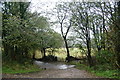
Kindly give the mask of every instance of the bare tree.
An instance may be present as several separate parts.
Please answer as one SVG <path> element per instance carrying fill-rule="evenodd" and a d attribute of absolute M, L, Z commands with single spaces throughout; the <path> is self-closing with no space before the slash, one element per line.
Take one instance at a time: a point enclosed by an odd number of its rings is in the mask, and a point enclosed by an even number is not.
<path fill-rule="evenodd" d="M 74 19 L 73 17 L 74 21 L 74 25 L 76 26 L 75 29 L 75 33 L 76 31 L 79 35 L 79 38 L 83 40 L 84 44 L 86 45 L 87 51 L 86 55 L 87 55 L 88 62 L 90 67 L 93 66 L 93 63 L 91 55 L 91 41 L 90 34 L 91 36 L 90 31 L 91 27 L 90 29 L 89 16 L 89 6 L 88 5 L 90 4 L 86 3 L 75 2 L 73 5 L 75 6 L 73 7 L 71 7 L 72 12 Z"/>
<path fill-rule="evenodd" d="M 58 22 L 60 25 L 61 34 L 63 38 L 65 44 L 67 55 L 66 61 L 67 59 L 68 63 L 70 61 L 69 56 L 70 58 L 70 54 L 67 40 L 68 32 L 69 32 L 72 25 L 72 20 L 70 15 L 69 6 L 68 8 L 69 4 L 70 3 L 64 3 L 66 4 L 65 6 L 62 2 L 62 4 L 58 4 L 57 7 L 57 14 Z"/>

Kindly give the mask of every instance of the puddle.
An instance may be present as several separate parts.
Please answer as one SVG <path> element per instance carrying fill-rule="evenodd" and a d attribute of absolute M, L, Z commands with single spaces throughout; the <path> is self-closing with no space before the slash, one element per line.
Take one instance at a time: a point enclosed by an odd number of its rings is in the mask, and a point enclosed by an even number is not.
<path fill-rule="evenodd" d="M 40 61 L 34 61 L 35 64 L 40 66 L 41 68 L 52 69 L 66 69 L 71 68 L 76 66 L 74 65 L 68 65 L 59 63 L 55 64 L 57 63 L 47 63 Z"/>

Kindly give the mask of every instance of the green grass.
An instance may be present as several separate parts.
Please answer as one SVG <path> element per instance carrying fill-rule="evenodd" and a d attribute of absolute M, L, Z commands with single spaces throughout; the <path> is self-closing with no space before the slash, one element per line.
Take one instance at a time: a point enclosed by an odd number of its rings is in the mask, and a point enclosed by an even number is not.
<path fill-rule="evenodd" d="M 36 68 L 35 70 L 35 68 L 23 69 L 18 69 L 20 70 L 17 69 L 15 70 L 11 68 L 5 67 L 3 67 L 2 72 L 3 73 L 15 74 L 18 73 L 26 73 L 33 72 L 40 71 L 40 70 Z"/>
<path fill-rule="evenodd" d="M 97 70 L 99 71 L 95 70 L 91 70 L 92 73 L 96 74 L 96 76 L 100 76 L 108 78 L 116 78 L 120 79 L 120 76 L 118 76 L 118 71 L 116 70 L 111 70 L 101 71 Z"/>
<path fill-rule="evenodd" d="M 43 69 L 41 69 L 37 66 L 32 64 L 28 64 L 28 62 L 26 65 L 20 64 L 14 61 L 15 62 L 10 63 L 6 63 L 2 65 L 2 73 L 15 74 L 20 73 L 18 74 L 23 73 L 27 73 L 40 71 Z"/>
<path fill-rule="evenodd" d="M 81 64 L 77 62 L 72 61 L 74 62 L 70 62 L 69 64 L 72 64 L 77 66 L 75 67 L 81 70 L 85 70 L 92 73 L 93 74 L 95 74 L 97 76 L 107 78 L 115 78 L 120 79 L 119 72 L 120 74 L 120 71 L 113 69 L 115 70 L 110 69 L 112 70 L 107 69 L 105 70 L 106 65 L 97 65 L 100 66 L 96 69 L 93 68 L 95 67 L 91 67 L 91 68 L 88 66 L 84 64 Z"/>

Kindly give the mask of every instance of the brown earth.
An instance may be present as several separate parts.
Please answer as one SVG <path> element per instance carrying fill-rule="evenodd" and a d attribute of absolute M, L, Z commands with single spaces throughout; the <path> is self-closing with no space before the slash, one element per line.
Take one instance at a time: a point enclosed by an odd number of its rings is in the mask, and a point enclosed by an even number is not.
<path fill-rule="evenodd" d="M 58 69 L 49 69 L 43 70 L 39 72 L 30 73 L 24 74 L 4 74 L 2 75 L 4 79 L 5 78 L 97 78 L 97 77 L 91 74 L 84 70 L 80 70 L 75 68 L 69 68 L 67 69 L 62 69 L 64 70 Z"/>

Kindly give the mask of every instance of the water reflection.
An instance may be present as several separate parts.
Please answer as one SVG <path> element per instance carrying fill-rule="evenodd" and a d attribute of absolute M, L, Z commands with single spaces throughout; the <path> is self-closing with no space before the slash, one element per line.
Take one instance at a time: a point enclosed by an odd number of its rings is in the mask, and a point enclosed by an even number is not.
<path fill-rule="evenodd" d="M 34 61 L 35 64 L 40 66 L 41 68 L 52 69 L 65 69 L 75 67 L 75 65 L 69 65 L 58 63 L 48 63 L 40 61 Z"/>

